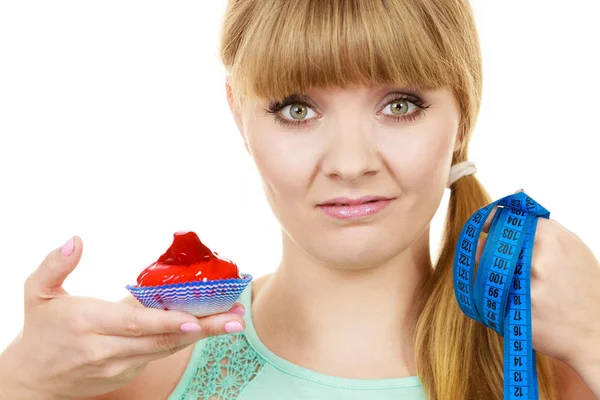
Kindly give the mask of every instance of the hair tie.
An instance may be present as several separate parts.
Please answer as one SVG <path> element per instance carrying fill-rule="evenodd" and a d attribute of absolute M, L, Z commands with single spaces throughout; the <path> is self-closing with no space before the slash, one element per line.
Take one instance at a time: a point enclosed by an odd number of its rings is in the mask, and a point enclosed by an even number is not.
<path fill-rule="evenodd" d="M 469 161 L 465 161 L 452 165 L 450 171 L 447 184 L 447 188 L 450 188 L 452 184 L 464 176 L 475 174 L 477 170 L 475 163 Z"/>

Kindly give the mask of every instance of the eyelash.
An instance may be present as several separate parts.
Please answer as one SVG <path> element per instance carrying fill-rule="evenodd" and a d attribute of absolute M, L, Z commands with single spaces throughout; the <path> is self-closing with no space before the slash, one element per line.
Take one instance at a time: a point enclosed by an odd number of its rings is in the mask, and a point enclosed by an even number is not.
<path fill-rule="evenodd" d="M 312 109 L 314 106 L 307 100 L 292 95 L 281 102 L 273 102 L 269 104 L 268 109 L 265 109 L 266 112 L 273 115 L 276 121 L 283 126 L 288 127 L 296 127 L 308 124 L 310 120 L 301 120 L 291 121 L 282 117 L 279 112 L 288 105 L 299 104 L 304 105 Z M 396 116 L 385 114 L 385 118 L 390 119 L 396 122 L 409 123 L 424 115 L 424 111 L 431 107 L 418 97 L 413 95 L 402 94 L 392 99 L 385 105 L 383 109 L 392 103 L 399 101 L 406 101 L 413 104 L 417 107 L 412 113 L 404 115 Z"/>

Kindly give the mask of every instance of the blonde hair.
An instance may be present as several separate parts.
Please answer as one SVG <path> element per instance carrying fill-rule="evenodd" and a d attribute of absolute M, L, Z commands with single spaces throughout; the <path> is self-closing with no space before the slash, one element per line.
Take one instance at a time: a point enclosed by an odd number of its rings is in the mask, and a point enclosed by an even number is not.
<path fill-rule="evenodd" d="M 460 114 L 459 137 L 463 145 L 453 156 L 452 164 L 467 160 L 469 142 L 480 106 L 482 86 L 482 71 L 479 41 L 469 0 L 304 0 L 298 1 L 276 0 L 230 0 L 223 23 L 220 54 L 228 73 L 228 80 L 233 90 L 235 107 L 240 107 L 246 99 L 279 100 L 292 93 L 304 92 L 312 88 L 342 88 L 383 84 L 431 89 L 451 87 L 459 105 Z M 441 249 L 432 278 L 425 283 L 419 305 L 420 316 L 415 331 L 417 371 L 426 394 L 430 400 L 501 400 L 503 391 L 503 339 L 493 331 L 465 316 L 460 310 L 454 297 L 452 273 L 453 258 L 458 236 L 463 225 L 472 214 L 493 201 L 475 176 L 465 176 L 452 185 Z M 551 360 L 538 355 L 538 367 L 540 399 L 555 400 L 557 395 L 551 380 Z"/>

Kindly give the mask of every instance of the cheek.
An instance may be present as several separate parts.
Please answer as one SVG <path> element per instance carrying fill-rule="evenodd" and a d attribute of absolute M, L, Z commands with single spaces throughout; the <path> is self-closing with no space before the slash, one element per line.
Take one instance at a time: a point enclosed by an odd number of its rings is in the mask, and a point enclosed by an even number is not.
<path fill-rule="evenodd" d="M 383 156 L 395 178 L 403 190 L 414 192 L 425 192 L 431 190 L 438 191 L 444 189 L 446 185 L 452 157 L 457 129 L 457 125 L 447 119 L 441 118 L 436 119 L 432 118 L 425 123 L 416 125 L 413 129 L 408 129 L 397 136 L 393 136 L 383 148 Z"/>
<path fill-rule="evenodd" d="M 386 146 L 384 157 L 402 196 L 402 208 L 398 217 L 403 221 L 408 221 L 409 229 L 421 230 L 429 224 L 439 207 L 443 197 L 447 183 L 454 146 L 457 125 L 453 125 L 451 120 L 441 118 L 437 119 L 432 119 L 426 123 L 417 125 L 412 129 L 402 132 L 400 139 L 396 138 Z M 407 232 L 398 234 L 412 236 L 416 231 L 412 233 Z M 406 222 L 400 225 L 407 226 Z"/>
<path fill-rule="evenodd" d="M 299 133 L 289 132 L 271 132 L 266 127 L 261 131 L 255 129 L 249 136 L 249 147 L 265 186 L 266 193 L 273 208 L 281 199 L 285 199 L 286 204 L 303 199 L 309 185 L 315 163 L 316 153 L 310 149 L 302 148 L 311 141 L 301 141 L 289 136 Z"/>

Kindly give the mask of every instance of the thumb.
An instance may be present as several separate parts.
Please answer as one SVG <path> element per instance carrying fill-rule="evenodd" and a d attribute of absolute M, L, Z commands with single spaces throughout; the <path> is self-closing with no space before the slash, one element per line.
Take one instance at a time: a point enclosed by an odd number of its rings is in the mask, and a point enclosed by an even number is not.
<path fill-rule="evenodd" d="M 36 270 L 27 278 L 24 289 L 25 303 L 26 307 L 37 305 L 49 299 L 61 296 L 67 295 L 67 293 L 62 287 L 63 283 L 69 274 L 73 271 L 80 261 L 83 247 L 82 240 L 77 236 L 73 236 L 61 247 L 50 252 Z"/>

